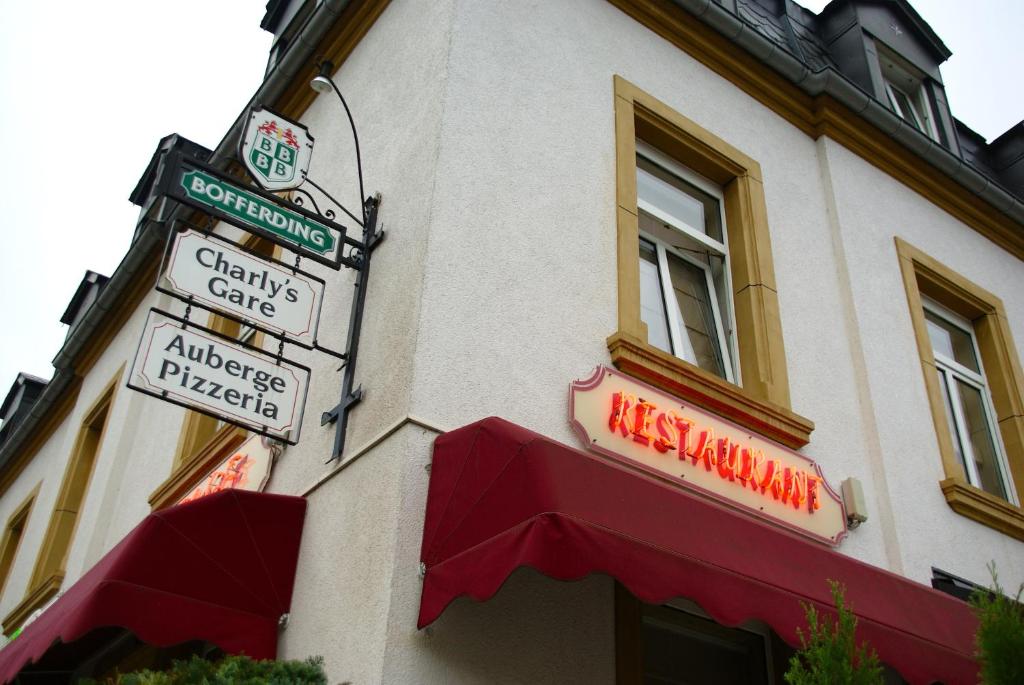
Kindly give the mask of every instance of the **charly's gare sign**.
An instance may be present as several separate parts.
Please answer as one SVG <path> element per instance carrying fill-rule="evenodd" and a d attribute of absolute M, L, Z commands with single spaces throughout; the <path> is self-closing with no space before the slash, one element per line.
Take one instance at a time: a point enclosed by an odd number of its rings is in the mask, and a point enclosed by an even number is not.
<path fill-rule="evenodd" d="M 841 498 L 829 487 L 818 464 L 788 448 L 743 429 L 730 422 L 607 367 L 599 366 L 591 378 L 573 383 L 570 389 L 570 411 L 573 427 L 589 449 L 639 467 L 688 488 L 692 488 L 742 510 L 828 544 L 837 544 L 846 535 L 846 517 Z"/>
<path fill-rule="evenodd" d="M 193 302 L 242 318 L 272 333 L 283 335 L 308 345 L 315 343 L 324 293 L 324 281 L 293 268 L 254 256 L 231 243 L 213 236 L 207 237 L 193 230 L 187 230 L 177 234 L 167 258 L 162 284 L 180 295 L 193 298 Z"/>

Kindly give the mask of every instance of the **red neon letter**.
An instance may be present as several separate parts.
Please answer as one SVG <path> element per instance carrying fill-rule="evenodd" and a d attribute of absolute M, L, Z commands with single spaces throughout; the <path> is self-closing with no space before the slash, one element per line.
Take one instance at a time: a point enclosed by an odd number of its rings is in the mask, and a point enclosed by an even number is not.
<path fill-rule="evenodd" d="M 708 428 L 701 431 L 696 451 L 691 454 L 694 465 L 699 461 L 703 460 L 707 471 L 711 471 L 712 467 L 716 463 L 715 450 L 715 438 L 713 429 Z"/>
<path fill-rule="evenodd" d="M 673 424 L 673 415 L 662 413 L 657 416 L 656 426 L 659 436 L 654 442 L 655 449 L 662 453 L 667 452 L 676 448 L 677 433 Z"/>
<path fill-rule="evenodd" d="M 769 489 L 773 498 L 777 500 L 780 499 L 783 489 L 783 476 L 781 464 L 778 460 L 768 460 L 766 463 L 766 476 L 761 480 L 760 486 L 762 493 Z"/>
<path fill-rule="evenodd" d="M 745 486 L 752 477 L 752 451 L 747 447 L 740 449 L 740 455 L 735 474 L 736 479 L 740 480 L 741 486 Z"/>
<path fill-rule="evenodd" d="M 770 471 L 766 474 L 762 474 L 762 468 L 769 464 L 762 450 L 755 450 L 752 452 L 749 484 L 754 491 L 763 490 L 761 483 L 769 480 L 765 477 L 771 475 Z"/>
<path fill-rule="evenodd" d="M 819 478 L 811 474 L 807 474 L 807 494 L 808 510 L 812 513 L 820 508 L 820 503 L 818 487 Z"/>
<path fill-rule="evenodd" d="M 634 441 L 646 445 L 650 444 L 652 437 L 648 432 L 650 421 L 650 413 L 657 408 L 656 406 L 642 399 L 637 404 L 635 408 L 635 418 L 632 431 Z"/>
<path fill-rule="evenodd" d="M 783 502 L 789 501 L 798 511 L 806 500 L 807 486 L 807 474 L 801 470 L 793 470 L 792 475 L 787 468 L 786 486 L 786 490 L 783 497 Z"/>
<path fill-rule="evenodd" d="M 690 433 L 695 424 L 692 420 L 682 418 L 677 416 L 674 412 L 670 414 L 674 421 L 674 425 L 679 431 L 679 440 L 678 457 L 680 461 L 685 461 L 686 455 L 690 453 Z"/>
<path fill-rule="evenodd" d="M 609 419 L 609 427 L 612 432 L 620 431 L 623 437 L 628 437 L 633 428 L 629 425 L 629 411 L 635 399 L 634 397 L 625 393 L 615 392 L 612 397 L 612 407 Z"/>
<path fill-rule="evenodd" d="M 740 448 L 738 444 L 732 444 L 728 437 L 718 439 L 717 462 L 717 468 L 719 476 L 730 481 L 734 480 Z"/>

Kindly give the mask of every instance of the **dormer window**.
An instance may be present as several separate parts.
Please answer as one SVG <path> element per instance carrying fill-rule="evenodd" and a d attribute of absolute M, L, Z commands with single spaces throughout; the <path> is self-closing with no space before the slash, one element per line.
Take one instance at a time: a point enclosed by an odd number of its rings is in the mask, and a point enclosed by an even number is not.
<path fill-rule="evenodd" d="M 934 140 L 940 139 L 937 130 L 924 85 L 925 77 L 917 73 L 915 69 L 898 57 L 880 47 L 878 51 L 880 65 L 890 106 L 895 113 L 915 128 Z"/>

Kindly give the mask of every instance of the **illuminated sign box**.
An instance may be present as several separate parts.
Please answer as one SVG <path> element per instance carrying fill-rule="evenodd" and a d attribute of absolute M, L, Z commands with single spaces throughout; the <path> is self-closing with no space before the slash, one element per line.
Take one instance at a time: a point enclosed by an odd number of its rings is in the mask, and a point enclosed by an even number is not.
<path fill-rule="evenodd" d="M 570 388 L 570 412 L 573 427 L 589 449 L 640 468 L 659 477 L 698 492 L 822 542 L 835 545 L 846 535 L 846 517 L 841 498 L 829 487 L 818 464 L 788 448 L 607 367 L 599 366 L 591 378 L 573 383 Z"/>
<path fill-rule="evenodd" d="M 261 492 L 267 483 L 275 457 L 275 452 L 280 452 L 280 448 L 275 448 L 266 437 L 256 435 L 249 438 L 209 472 L 202 481 L 190 490 L 178 500 L 178 504 L 189 502 L 224 490 L 233 489 Z"/>

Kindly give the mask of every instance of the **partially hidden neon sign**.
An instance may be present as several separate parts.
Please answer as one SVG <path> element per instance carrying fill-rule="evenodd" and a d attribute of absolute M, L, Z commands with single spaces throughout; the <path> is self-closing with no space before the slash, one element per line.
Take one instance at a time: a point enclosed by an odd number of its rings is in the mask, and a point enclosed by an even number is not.
<path fill-rule="evenodd" d="M 207 476 L 179 499 L 176 504 L 183 504 L 227 489 L 238 489 L 261 492 L 266 485 L 276 455 L 280 453 L 280 447 L 273 445 L 268 438 L 257 435 L 250 437 L 225 459 L 214 467 Z"/>
<path fill-rule="evenodd" d="M 575 429 L 589 449 L 617 459 L 727 503 L 738 508 L 828 544 L 836 544 L 846 535 L 846 517 L 840 497 L 828 486 L 817 463 L 781 445 L 665 393 L 607 367 L 599 366 L 591 378 L 573 383 L 570 389 L 571 420 Z"/>

